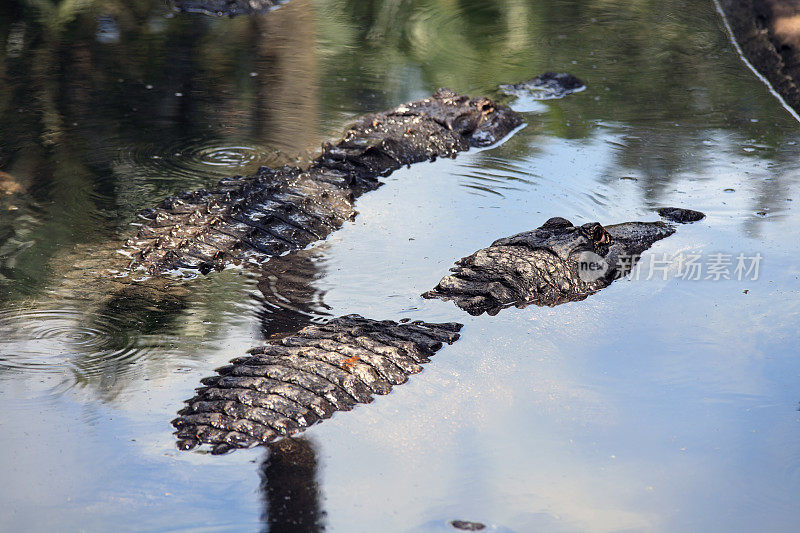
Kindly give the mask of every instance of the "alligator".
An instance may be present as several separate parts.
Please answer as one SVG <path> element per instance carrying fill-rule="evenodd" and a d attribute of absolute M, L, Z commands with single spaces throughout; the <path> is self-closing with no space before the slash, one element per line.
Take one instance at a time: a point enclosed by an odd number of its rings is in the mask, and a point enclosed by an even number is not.
<path fill-rule="evenodd" d="M 190 13 L 202 13 L 219 16 L 227 16 L 232 17 L 240 15 L 248 15 L 264 13 L 274 9 L 287 0 L 174 0 L 174 6 L 178 11 Z"/>
<path fill-rule="evenodd" d="M 100 300 L 104 307 L 146 310 L 156 308 L 182 309 L 188 290 L 186 277 L 235 265 L 262 272 L 270 261 L 321 240 L 355 216 L 354 199 L 382 185 L 380 179 L 405 165 L 454 156 L 459 152 L 496 143 L 522 124 L 521 115 L 486 98 L 471 98 L 442 87 L 430 97 L 362 117 L 347 129 L 340 140 L 324 143 L 320 154 L 305 167 L 262 167 L 251 176 L 235 176 L 220 180 L 215 187 L 186 192 L 164 199 L 159 206 L 141 211 L 137 234 L 123 242 L 112 241 L 90 246 L 80 246 L 60 259 L 52 270 L 66 273 L 54 292 Z M 164 275 L 183 270 L 187 276 Z"/>
<path fill-rule="evenodd" d="M 268 443 L 282 437 L 293 435 L 338 411 L 350 410 L 359 403 L 371 403 L 374 394 L 387 395 L 394 385 L 405 383 L 411 375 L 421 372 L 422 367 L 445 343 L 451 344 L 458 339 L 461 323 L 430 324 L 419 321 L 401 322 L 369 320 L 358 315 L 345 315 L 321 324 L 308 325 L 295 334 L 250 350 L 248 356 L 235 359 L 217 370 L 217 375 L 201 380 L 202 385 L 173 422 L 180 449 L 191 449 L 200 444 L 211 444 L 213 454 L 225 453 L 236 448 L 245 448 Z"/>
<path fill-rule="evenodd" d="M 423 294 L 422 298 L 451 300 L 460 308 L 472 315 L 488 314 L 494 316 L 502 309 L 513 306 L 523 308 L 531 304 L 542 306 L 555 306 L 563 303 L 582 300 L 630 272 L 642 253 L 657 241 L 675 233 L 675 227 L 665 222 L 630 222 L 606 226 L 594 222 L 576 226 L 564 218 L 556 217 L 548 220 L 539 228 L 497 240 L 489 246 L 457 261 L 450 274 L 444 277 L 435 288 Z M 669 221 L 688 223 L 702 219 L 705 215 L 697 211 L 677 208 L 662 208 L 658 212 Z"/>
<path fill-rule="evenodd" d="M 215 189 L 189 192 L 165 199 L 159 208 L 143 210 L 144 224 L 120 251 L 130 260 L 124 270 L 136 270 L 152 276 L 179 269 L 197 270 L 205 274 L 231 264 L 259 266 L 271 257 L 302 248 L 325 237 L 355 215 L 353 204 L 356 197 L 381 185 L 379 179 L 404 166 L 441 157 L 451 157 L 472 147 L 485 147 L 498 142 L 523 123 L 521 115 L 486 98 L 471 98 L 440 88 L 432 97 L 399 106 L 387 112 L 367 115 L 356 122 L 337 143 L 323 143 L 322 152 L 306 169 L 296 167 L 262 168 L 253 176 L 222 179 Z"/>
<path fill-rule="evenodd" d="M 356 315 L 346 315 L 321 324 L 310 324 L 291 335 L 273 340 L 218 369 L 217 375 L 201 380 L 202 385 L 173 422 L 180 449 L 191 449 L 201 444 L 209 444 L 213 454 L 264 444 L 295 434 L 339 411 L 352 409 L 358 403 L 371 403 L 374 394 L 388 394 L 393 386 L 404 383 L 446 343 L 451 344 L 459 338 L 460 323 L 435 324 L 370 320 Z M 458 262 L 453 274 L 444 278 L 436 288 L 423 297 L 449 299 L 472 314 L 493 313 L 511 305 L 552 305 L 585 299 L 631 269 L 644 249 L 675 232 L 675 227 L 665 222 L 629 222 L 605 227 L 595 222 L 576 227 L 564 218 L 552 218 L 538 229 L 503 239 Z M 288 318 L 288 325 L 274 335 L 286 334 L 293 324 L 311 321 L 309 310 L 291 302 L 291 293 L 314 295 L 312 282 L 318 275 L 310 259 L 314 249 L 298 252 L 269 263 L 269 282 L 261 280 L 261 291 L 278 313 L 267 315 L 268 331 Z M 667 220 L 688 223 L 704 218 L 700 212 L 676 208 L 658 210 Z M 283 282 L 284 274 L 293 274 Z M 588 263 L 601 267 L 590 269 Z"/>
<path fill-rule="evenodd" d="M 108 313 L 119 307 L 131 316 L 146 314 L 153 308 L 178 310 L 184 307 L 190 284 L 187 278 L 236 265 L 260 273 L 277 268 L 267 268 L 268 263 L 323 239 L 357 215 L 353 205 L 358 196 L 382 185 L 381 178 L 406 165 L 451 156 L 474 147 L 485 147 L 500 141 L 524 122 L 521 115 L 486 98 L 471 98 L 442 87 L 430 97 L 357 119 L 337 141 L 324 143 L 320 154 L 304 167 L 262 167 L 252 175 L 221 179 L 215 187 L 187 192 L 166 198 L 156 207 L 140 212 L 137 233 L 123 242 L 113 240 L 93 245 L 81 245 L 57 258 L 52 270 L 66 273 L 52 292 L 97 301 Z M 265 277 L 261 286 L 268 292 L 270 280 Z"/>
<path fill-rule="evenodd" d="M 111 298 L 103 304 L 128 314 L 159 312 L 159 323 L 167 317 L 160 315 L 182 308 L 189 287 L 186 280 L 165 274 L 183 270 L 205 274 L 234 264 L 263 273 L 259 286 L 267 304 L 261 317 L 270 343 L 208 378 L 174 423 L 181 449 L 210 443 L 215 453 L 258 444 L 295 433 L 335 412 L 371 401 L 371 394 L 387 394 L 392 386 L 404 382 L 445 343 L 455 342 L 460 325 L 382 322 L 351 316 L 336 318 L 322 325 L 308 325 L 317 309 L 302 305 L 287 308 L 282 293 L 313 294 L 313 250 L 304 250 L 310 244 L 323 239 L 355 216 L 354 199 L 380 186 L 381 178 L 406 165 L 455 155 L 460 152 L 497 143 L 523 124 L 522 115 L 487 98 L 470 98 L 443 87 L 427 98 L 358 119 L 337 142 L 323 144 L 321 154 L 306 167 L 261 168 L 253 175 L 222 179 L 215 188 L 183 193 L 166 199 L 158 207 L 141 212 L 142 226 L 111 259 L 95 252 L 87 261 L 104 260 L 102 282 Z M 80 294 L 97 285 L 85 278 L 95 270 L 88 265 L 61 285 Z M 558 90 L 552 82 L 547 90 Z"/>
<path fill-rule="evenodd" d="M 325 237 L 355 215 L 354 202 L 359 195 L 381 186 L 381 178 L 404 165 L 443 157 L 454 157 L 458 152 L 499 142 L 523 122 L 521 115 L 486 98 L 470 98 L 442 88 L 431 97 L 363 117 L 346 130 L 342 139 L 323 145 L 322 153 L 305 167 L 260 168 L 253 176 L 225 178 L 216 186 L 167 198 L 158 208 L 144 210 L 138 234 L 124 243 L 114 239 L 89 245 L 79 245 L 56 256 L 51 264 L 53 271 L 65 273 L 47 296 L 61 295 L 80 302 L 90 321 L 95 317 L 113 317 L 127 329 L 153 331 L 158 328 L 171 327 L 192 298 L 197 285 L 191 279 L 235 263 L 259 275 L 263 304 L 259 313 L 266 339 L 288 335 L 329 314 L 314 283 L 319 273 L 316 247 L 306 246 Z"/>

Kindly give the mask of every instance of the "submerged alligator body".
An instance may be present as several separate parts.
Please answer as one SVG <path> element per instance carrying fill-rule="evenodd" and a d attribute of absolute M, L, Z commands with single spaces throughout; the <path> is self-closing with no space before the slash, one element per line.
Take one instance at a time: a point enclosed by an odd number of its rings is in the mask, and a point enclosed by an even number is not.
<path fill-rule="evenodd" d="M 325 237 L 355 215 L 353 204 L 356 197 L 381 185 L 379 178 L 405 165 L 454 155 L 469 148 L 493 145 L 523 123 L 520 115 L 485 98 L 472 99 L 441 88 L 432 97 L 400 106 L 390 111 L 365 116 L 348 129 L 340 141 L 323 145 L 322 153 L 305 169 L 290 167 L 274 169 L 263 167 L 254 176 L 225 179 L 214 190 L 199 190 L 166 199 L 159 208 L 143 211 L 144 224 L 135 237 L 128 240 L 122 251 L 131 261 L 127 269 L 140 270 L 151 276 L 178 269 L 195 269 L 205 273 L 232 263 L 259 265 L 271 257 L 302 248 Z"/>
<path fill-rule="evenodd" d="M 288 0 L 175 0 L 174 3 L 176 9 L 183 12 L 192 13 L 202 13 L 220 16 L 228 16 L 232 17 L 240 15 L 248 15 L 268 12 Z"/>
<path fill-rule="evenodd" d="M 522 308 L 528 305 L 553 306 L 572 301 L 582 300 L 609 285 L 616 279 L 627 274 L 637 262 L 640 254 L 658 241 L 673 234 L 676 228 L 664 222 L 632 222 L 603 226 L 596 222 L 575 226 L 565 218 L 555 217 L 550 219 L 537 229 L 494 241 L 492 245 L 457 261 L 450 275 L 444 277 L 434 289 L 423 294 L 423 298 L 435 298 L 453 301 L 457 306 L 473 315 L 487 314 L 494 315 L 504 308 L 515 306 Z M 685 223 L 702 219 L 704 215 L 700 212 L 676 208 L 663 208 L 658 212 L 668 220 Z"/>
<path fill-rule="evenodd" d="M 371 402 L 374 394 L 388 394 L 394 385 L 404 383 L 446 343 L 451 344 L 459 338 L 460 323 L 431 324 L 420 322 L 401 323 L 366 319 L 355 314 L 334 319 L 322 325 L 307 326 L 294 335 L 251 350 L 249 356 L 233 360 L 230 365 L 218 369 L 218 375 L 202 380 L 203 385 L 174 421 L 179 448 L 190 449 L 200 444 L 211 444 L 213 453 L 223 453 L 235 448 L 245 448 L 270 442 L 278 438 L 295 434 L 338 411 L 350 410 L 357 404 Z"/>

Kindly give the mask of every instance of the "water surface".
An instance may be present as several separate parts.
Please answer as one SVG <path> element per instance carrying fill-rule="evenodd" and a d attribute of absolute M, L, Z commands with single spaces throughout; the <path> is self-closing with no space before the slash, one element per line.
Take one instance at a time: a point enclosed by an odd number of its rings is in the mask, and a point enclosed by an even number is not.
<path fill-rule="evenodd" d="M 267 15 L 232 19 L 171 13 L 157 0 L 61 2 L 52 11 L 43 3 L 18 0 L 0 5 L 0 445 L 0 530 L 208 530 L 448 531 L 450 519 L 479 520 L 501 531 L 787 531 L 800 519 L 795 499 L 800 487 L 800 363 L 797 346 L 800 231 L 799 125 L 738 58 L 710 1 L 372 1 L 294 0 Z M 355 116 L 430 94 L 440 85 L 478 96 L 546 70 L 569 71 L 587 81 L 587 90 L 561 100 L 525 106 L 527 126 L 496 147 L 397 171 L 381 189 L 358 199 L 359 217 L 291 265 L 297 279 L 288 287 L 277 278 L 232 270 L 193 280 L 176 280 L 176 296 L 146 303 L 109 297 L 101 286 L 86 281 L 131 229 L 137 211 L 175 192 L 212 185 L 220 177 L 251 172 L 261 165 L 300 164 Z M 169 422 L 203 376 L 264 339 L 327 317 L 354 312 L 373 318 L 463 321 L 462 341 L 439 352 L 423 373 L 367 406 L 337 415 L 290 444 L 218 456 L 175 450 Z M 682 255 L 762 256 L 758 279 L 681 279 L 677 260 L 649 280 L 647 268 L 584 301 L 551 308 L 509 309 L 494 317 L 470 317 L 448 302 L 421 300 L 419 294 L 435 285 L 454 260 L 503 237 L 561 215 L 576 223 L 657 219 L 653 209 L 665 205 L 691 206 L 709 217 L 654 245 L 641 264 Z"/>

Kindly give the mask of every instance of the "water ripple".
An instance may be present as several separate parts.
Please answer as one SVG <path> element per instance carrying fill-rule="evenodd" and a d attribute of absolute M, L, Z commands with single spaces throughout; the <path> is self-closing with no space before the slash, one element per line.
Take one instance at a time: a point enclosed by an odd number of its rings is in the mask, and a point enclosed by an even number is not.
<path fill-rule="evenodd" d="M 157 180 L 188 180 L 189 183 L 202 185 L 233 174 L 254 172 L 259 166 L 274 166 L 280 162 L 281 156 L 276 152 L 245 143 L 231 143 L 224 140 L 195 138 L 185 140 L 169 145 L 144 144 L 122 148 L 115 164 L 115 171 L 119 174 L 130 174 L 138 179 Z"/>
<path fill-rule="evenodd" d="M 263 269 L 258 286 L 260 293 L 257 299 L 259 303 L 258 315 L 261 321 L 262 329 L 265 337 L 283 336 L 307 325 L 324 319 L 330 316 L 330 308 L 324 301 L 325 291 L 317 286 L 317 282 L 325 276 L 326 260 L 319 248 L 305 250 L 285 256 L 272 258 Z"/>
<path fill-rule="evenodd" d="M 121 363 L 131 364 L 142 357 L 148 349 L 139 345 L 138 339 L 120 320 L 113 317 L 96 315 L 89 317 L 74 309 L 38 309 L 16 308 L 0 311 L 0 372 L 7 370 L 21 372 L 40 372 L 50 374 L 72 374 L 77 381 L 101 375 L 108 366 L 117 366 Z"/>
<path fill-rule="evenodd" d="M 531 170 L 500 159 L 496 157 L 487 156 L 475 161 L 466 161 L 462 163 L 464 170 L 461 175 L 460 185 L 469 189 L 471 193 L 486 196 L 494 196 L 505 197 L 507 193 L 514 191 L 522 193 L 535 185 L 537 176 L 531 175 Z"/>

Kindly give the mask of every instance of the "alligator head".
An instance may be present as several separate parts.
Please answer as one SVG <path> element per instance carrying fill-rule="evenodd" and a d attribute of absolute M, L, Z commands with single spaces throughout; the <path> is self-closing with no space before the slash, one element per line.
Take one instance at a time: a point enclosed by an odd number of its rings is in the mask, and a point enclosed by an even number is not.
<path fill-rule="evenodd" d="M 607 226 L 595 222 L 577 226 L 563 218 L 557 217 L 550 219 L 537 229 L 494 241 L 492 245 L 458 261 L 449 275 L 444 277 L 434 289 L 423 294 L 423 298 L 436 298 L 454 301 L 459 307 L 473 315 L 487 313 L 494 316 L 502 309 L 513 305 L 521 308 L 529 305 L 552 306 L 571 301 L 581 300 L 607 286 L 614 280 L 627 274 L 637 262 L 640 254 L 656 242 L 674 233 L 675 227 L 665 222 L 631 222 Z M 669 207 L 670 220 L 700 220 L 702 213 Z"/>
<path fill-rule="evenodd" d="M 510 98 L 510 105 L 516 112 L 528 112 L 540 110 L 541 101 L 562 98 L 567 95 L 584 90 L 586 86 L 582 80 L 568 73 L 546 72 L 527 81 L 514 84 L 500 85 L 499 90 L 502 95 Z"/>

